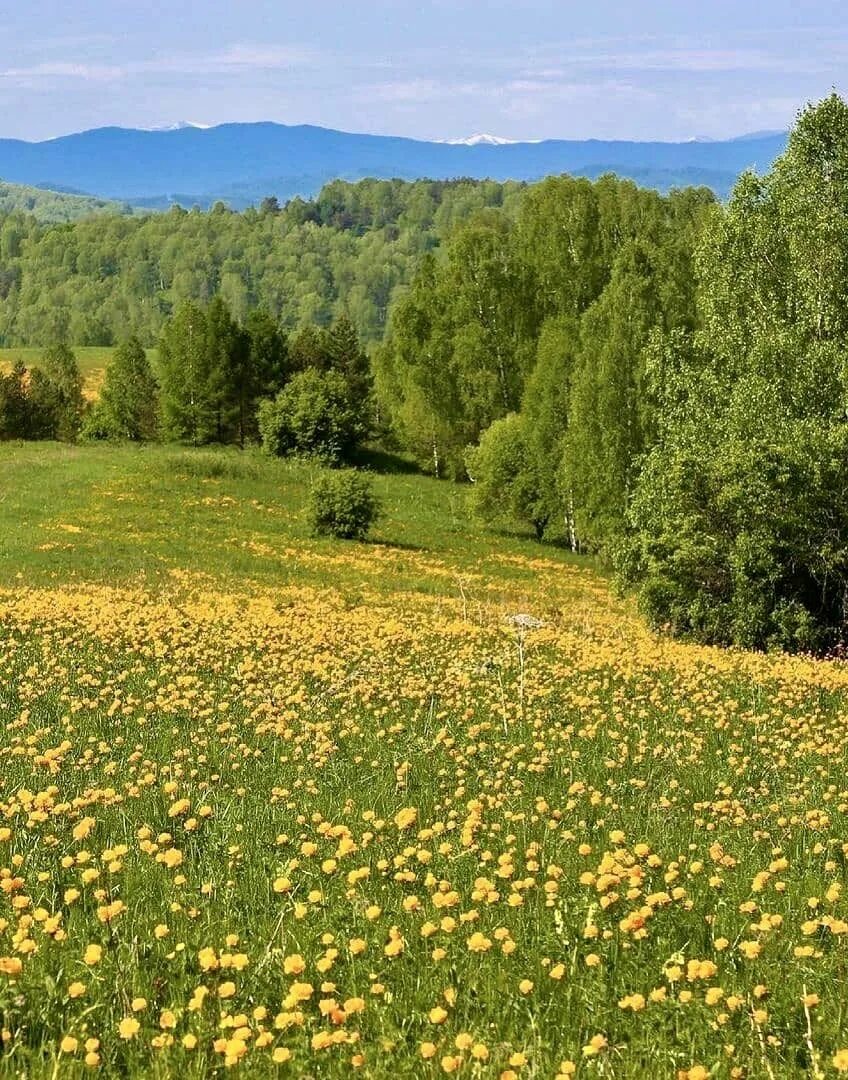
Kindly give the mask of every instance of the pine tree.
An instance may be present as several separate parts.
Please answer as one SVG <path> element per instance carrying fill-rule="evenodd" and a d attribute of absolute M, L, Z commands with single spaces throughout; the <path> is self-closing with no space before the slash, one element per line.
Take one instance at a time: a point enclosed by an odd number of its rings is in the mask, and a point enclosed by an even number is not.
<path fill-rule="evenodd" d="M 61 441 L 74 441 L 79 433 L 82 423 L 85 402 L 82 393 L 83 380 L 73 351 L 64 343 L 49 348 L 43 353 L 41 366 L 31 373 L 29 395 L 39 419 L 35 425 L 39 437 L 57 439 Z"/>
<path fill-rule="evenodd" d="M 31 438 L 31 410 L 27 393 L 27 372 L 22 360 L 17 360 L 8 376 L 0 374 L 0 439 L 24 439 Z"/>
<path fill-rule="evenodd" d="M 235 437 L 243 447 L 249 416 L 254 400 L 254 389 L 250 361 L 249 339 L 233 318 L 227 305 L 220 296 L 215 296 L 206 309 L 206 340 L 209 392 L 215 420 L 214 440 L 220 443 L 230 442 Z"/>
<path fill-rule="evenodd" d="M 331 325 L 325 335 L 325 351 L 332 368 L 343 375 L 348 384 L 351 400 L 355 407 L 365 411 L 372 389 L 372 378 L 368 357 L 359 340 L 355 327 L 347 315 L 343 315 Z"/>
<path fill-rule="evenodd" d="M 138 338 L 132 337 L 117 348 L 106 370 L 97 409 L 101 414 L 101 422 L 118 437 L 133 441 L 147 440 L 156 438 L 159 388 L 146 353 Z"/>
<path fill-rule="evenodd" d="M 159 347 L 159 370 L 161 418 L 164 437 L 199 445 L 213 440 L 217 432 L 218 410 L 217 388 L 209 356 L 208 323 L 205 309 L 192 301 L 181 304 L 163 329 Z"/>

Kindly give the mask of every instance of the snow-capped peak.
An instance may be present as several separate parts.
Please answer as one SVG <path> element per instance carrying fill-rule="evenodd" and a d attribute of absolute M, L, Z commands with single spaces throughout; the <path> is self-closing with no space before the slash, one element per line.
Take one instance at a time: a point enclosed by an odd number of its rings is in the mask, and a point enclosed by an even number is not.
<path fill-rule="evenodd" d="M 478 133 L 466 138 L 444 140 L 447 144 L 454 145 L 477 146 L 483 145 L 494 146 L 509 145 L 513 144 L 518 140 L 513 140 L 485 133 Z"/>
<path fill-rule="evenodd" d="M 151 126 L 145 130 L 161 132 L 174 131 L 186 129 L 190 129 L 207 130 L 211 125 L 181 120 L 173 123 L 167 123 Z"/>

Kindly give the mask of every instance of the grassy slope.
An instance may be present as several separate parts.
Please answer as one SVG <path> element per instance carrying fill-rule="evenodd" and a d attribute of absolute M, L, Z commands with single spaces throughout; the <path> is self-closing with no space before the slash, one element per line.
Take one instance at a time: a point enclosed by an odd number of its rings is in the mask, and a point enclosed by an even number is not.
<path fill-rule="evenodd" d="M 655 639 L 586 565 L 521 537 L 480 532 L 467 520 L 464 489 L 401 473 L 375 480 L 388 510 L 371 545 L 348 545 L 309 538 L 303 511 L 311 467 L 230 452 L 0 445 L 0 714 L 9 717 L 0 757 L 0 858 L 21 882 L 0 895 L 0 1006 L 7 1031 L 0 1073 L 76 1077 L 90 1038 L 106 1075 L 201 1077 L 243 1059 L 242 1076 L 276 1076 L 275 1058 L 292 1057 L 283 1075 L 398 1077 L 462 1076 L 593 1077 L 775 1077 L 832 1074 L 831 1060 L 844 1043 L 846 830 L 843 733 L 848 674 L 840 664 L 719 652 Z M 546 625 L 521 637 L 505 619 L 518 611 L 538 615 Z M 140 1031 L 122 1039 L 118 1024 L 135 1015 Z M 61 922 L 25 921 L 36 906 Z M 84 962 L 91 943 L 104 948 L 97 963 Z"/>

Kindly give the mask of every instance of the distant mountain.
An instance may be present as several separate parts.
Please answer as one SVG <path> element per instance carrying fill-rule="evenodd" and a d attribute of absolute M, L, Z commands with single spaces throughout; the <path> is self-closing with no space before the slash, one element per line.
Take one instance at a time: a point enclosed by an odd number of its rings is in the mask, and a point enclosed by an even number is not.
<path fill-rule="evenodd" d="M 222 125 L 206 129 L 190 124 L 157 131 L 103 128 L 37 143 L 0 139 L 0 177 L 11 182 L 55 189 L 70 189 L 150 207 L 163 207 L 172 202 L 207 205 L 219 199 L 241 208 L 272 194 L 283 200 L 297 195 L 314 196 L 329 180 L 362 178 L 443 179 L 463 177 L 529 181 L 564 172 L 593 178 L 609 170 L 665 190 L 685 184 L 706 184 L 724 197 L 741 171 L 750 166 L 765 171 L 784 148 L 787 137 L 781 132 L 724 141 L 671 143 L 587 140 L 504 143 L 491 136 L 476 136 L 459 144 L 429 142 L 397 137 L 353 134 L 312 126 L 287 126 L 267 122 Z"/>
<path fill-rule="evenodd" d="M 762 130 L 737 136 L 730 141 L 735 142 L 747 142 L 765 139 L 773 137 L 784 137 L 784 133 L 776 130 Z"/>

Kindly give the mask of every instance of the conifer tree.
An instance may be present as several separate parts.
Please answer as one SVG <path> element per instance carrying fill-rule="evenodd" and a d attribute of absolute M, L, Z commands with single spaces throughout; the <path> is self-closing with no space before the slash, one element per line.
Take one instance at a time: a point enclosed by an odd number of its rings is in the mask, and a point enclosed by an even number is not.
<path fill-rule="evenodd" d="M 217 432 L 218 413 L 217 380 L 212 369 L 208 337 L 208 322 L 205 309 L 195 302 L 187 301 L 178 307 L 173 316 L 164 327 L 159 345 L 159 379 L 161 390 L 161 421 L 163 433 L 167 438 L 199 445 L 213 440 Z"/>
<path fill-rule="evenodd" d="M 116 437 L 133 441 L 149 440 L 156 437 L 157 431 L 158 397 L 159 388 L 146 353 L 137 337 L 131 337 L 117 348 L 106 370 L 96 411 L 100 414 L 99 421 L 107 431 L 113 432 Z"/>
<path fill-rule="evenodd" d="M 83 380 L 73 351 L 66 344 L 59 344 L 44 350 L 40 367 L 32 370 L 30 377 L 29 398 L 33 408 L 33 427 L 37 437 L 57 439 L 61 441 L 74 441 L 79 433 L 82 423 L 85 403 L 82 392 Z"/>

